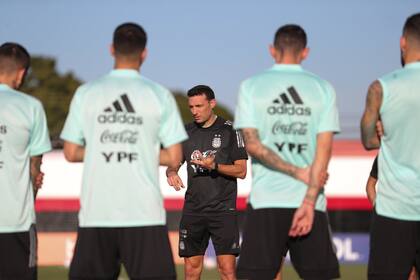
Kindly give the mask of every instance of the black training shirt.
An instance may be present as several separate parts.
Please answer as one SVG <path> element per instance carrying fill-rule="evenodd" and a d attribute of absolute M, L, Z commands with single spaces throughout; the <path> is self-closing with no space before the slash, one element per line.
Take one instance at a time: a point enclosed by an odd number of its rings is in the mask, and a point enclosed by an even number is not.
<path fill-rule="evenodd" d="M 210 127 L 203 128 L 194 122 L 186 125 L 186 130 L 190 138 L 183 143 L 183 152 L 184 160 L 187 161 L 188 185 L 185 197 L 184 213 L 194 215 L 229 212 L 235 212 L 236 208 L 237 186 L 237 179 L 232 177 L 226 176 L 221 174 L 216 171 L 210 171 L 195 165 L 190 162 L 198 151 L 205 156 L 211 153 L 215 153 L 215 162 L 219 164 L 233 164 L 235 160 L 247 159 L 247 155 L 241 133 L 233 129 L 231 121 L 227 121 L 218 116 L 216 120 Z"/>

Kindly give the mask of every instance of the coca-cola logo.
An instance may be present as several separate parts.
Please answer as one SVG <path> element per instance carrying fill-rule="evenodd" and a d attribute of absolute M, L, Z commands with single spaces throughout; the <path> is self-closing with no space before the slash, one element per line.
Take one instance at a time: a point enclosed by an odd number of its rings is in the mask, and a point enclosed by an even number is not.
<path fill-rule="evenodd" d="M 273 125 L 272 129 L 272 133 L 275 135 L 281 134 L 288 135 L 306 135 L 308 130 L 308 124 L 304 122 L 293 122 L 289 124 L 285 124 L 280 121 L 278 121 Z"/>
<path fill-rule="evenodd" d="M 125 130 L 118 132 L 111 132 L 110 130 L 106 130 L 104 131 L 103 131 L 100 138 L 100 142 L 104 144 L 113 143 L 118 144 L 116 143 L 131 144 L 136 144 L 138 139 L 138 133 L 137 131 Z"/>

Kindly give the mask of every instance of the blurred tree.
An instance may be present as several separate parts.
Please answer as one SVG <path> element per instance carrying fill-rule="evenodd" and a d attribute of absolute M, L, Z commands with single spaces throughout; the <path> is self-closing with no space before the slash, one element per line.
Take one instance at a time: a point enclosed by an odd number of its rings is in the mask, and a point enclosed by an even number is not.
<path fill-rule="evenodd" d="M 64 124 L 69 108 L 70 103 L 74 93 L 82 81 L 75 76 L 71 71 L 63 74 L 58 73 L 56 67 L 56 59 L 49 57 L 37 56 L 33 56 L 31 60 L 31 67 L 24 84 L 21 90 L 24 92 L 34 96 L 40 100 L 43 104 L 46 112 L 49 129 L 54 148 L 59 148 L 63 145 L 59 139 L 60 133 Z M 193 121 L 188 104 L 188 99 L 185 93 L 180 91 L 174 91 L 174 96 L 179 107 L 182 118 L 185 123 Z M 219 104 L 215 109 L 216 114 L 228 120 L 233 120 L 232 115 L 224 106 Z"/>

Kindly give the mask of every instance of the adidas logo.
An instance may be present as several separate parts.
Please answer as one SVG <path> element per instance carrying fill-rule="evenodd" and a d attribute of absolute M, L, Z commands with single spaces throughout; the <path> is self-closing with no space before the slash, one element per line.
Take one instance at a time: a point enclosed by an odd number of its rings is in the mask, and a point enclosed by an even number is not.
<path fill-rule="evenodd" d="M 100 114 L 98 117 L 98 122 L 102 124 L 111 123 L 109 124 L 115 123 L 126 124 L 141 125 L 143 122 L 142 117 L 134 115 L 135 111 L 129 99 L 127 94 L 124 94 L 120 96 L 120 98 L 113 102 L 111 106 L 104 109 L 105 114 Z"/>
<path fill-rule="evenodd" d="M 281 93 L 278 98 L 274 99 L 272 102 L 274 105 L 269 106 L 267 109 L 268 114 L 273 115 L 277 114 L 284 115 L 282 114 L 292 115 L 307 116 L 311 115 L 311 108 L 303 106 L 304 104 L 300 96 L 293 86 L 287 89 L 287 93 Z"/>
<path fill-rule="evenodd" d="M 290 96 L 295 104 L 303 104 L 303 102 L 298 93 L 293 86 L 291 88 L 290 86 L 287 90 Z M 286 93 L 282 93 L 281 95 L 280 93 L 280 98 L 278 98 L 273 101 L 273 103 L 280 104 L 282 101 L 284 105 L 285 104 L 292 104 Z"/>
<path fill-rule="evenodd" d="M 125 107 L 126 111 L 130 113 L 135 113 L 135 111 L 127 95 L 128 94 L 124 94 L 120 96 L 121 98 L 122 103 Z M 114 109 L 118 112 L 123 112 L 123 109 L 119 100 L 118 99 L 112 103 Z M 113 109 L 110 107 L 108 107 L 103 111 L 108 112 L 113 112 Z"/>

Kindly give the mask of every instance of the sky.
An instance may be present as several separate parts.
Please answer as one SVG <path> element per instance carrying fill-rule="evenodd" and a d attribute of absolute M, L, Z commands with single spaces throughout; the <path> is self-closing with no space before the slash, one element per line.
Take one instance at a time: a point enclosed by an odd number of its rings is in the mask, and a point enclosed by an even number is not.
<path fill-rule="evenodd" d="M 210 1 L 186 0 L 172 1 L 152 0 L 74 0 L 70 1 L 58 0 L 0 0 L 0 42 L 13 41 L 24 45 L 31 54 L 55 57 L 60 73 L 71 71 L 83 81 L 89 81 L 109 72 L 114 64 L 109 49 L 115 27 L 124 22 L 132 21 L 142 25 L 148 34 L 148 57 L 141 69 L 143 75 L 162 84 L 172 90 L 186 91 L 196 84 L 207 84 L 215 90 L 217 100 L 233 112 L 236 105 L 238 89 L 241 81 L 272 66 L 274 62 L 267 51 L 277 28 L 285 24 L 294 23 L 301 25 L 307 32 L 310 55 L 303 63 L 304 68 L 317 74 L 331 83 L 336 91 L 342 129 L 341 138 L 359 138 L 359 123 L 363 109 L 368 85 L 377 78 L 400 67 L 399 41 L 403 24 L 408 16 L 420 11 L 420 0 L 354 0 L 350 1 L 324 0 L 267 1 L 233 0 L 229 1 L 215 0 Z"/>

